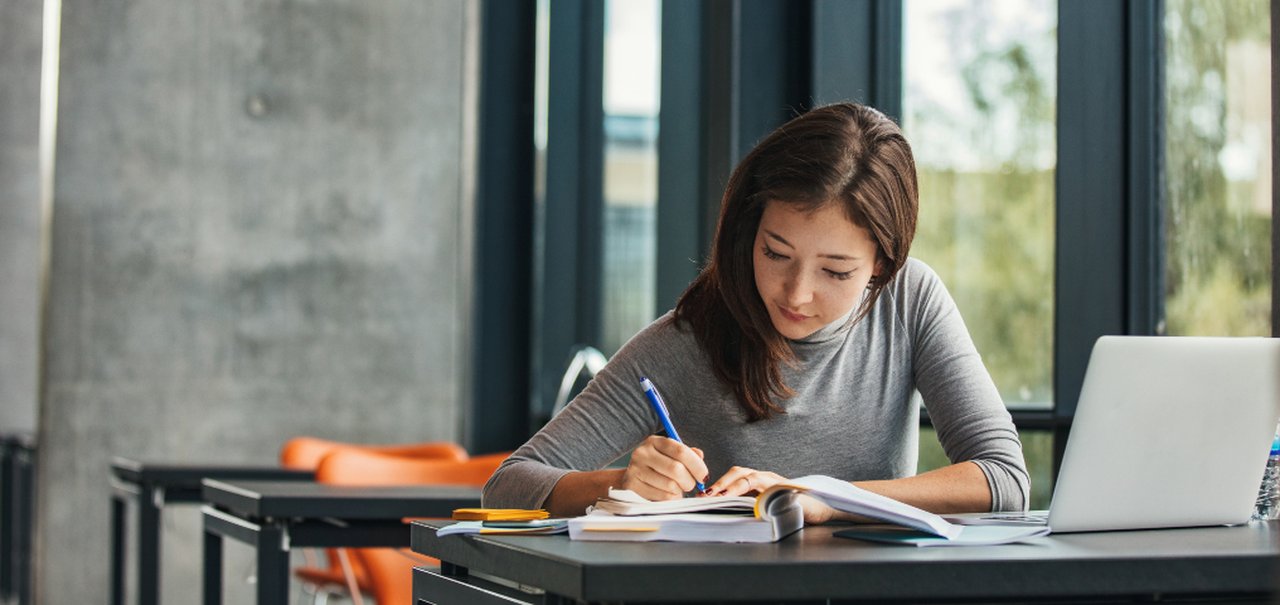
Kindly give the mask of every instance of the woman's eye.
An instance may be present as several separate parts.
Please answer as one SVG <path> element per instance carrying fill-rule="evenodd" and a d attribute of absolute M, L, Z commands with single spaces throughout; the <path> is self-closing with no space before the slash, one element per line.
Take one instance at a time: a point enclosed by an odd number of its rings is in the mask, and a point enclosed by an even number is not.
<path fill-rule="evenodd" d="M 763 254 L 765 257 L 771 260 L 780 260 L 788 258 L 783 255 L 777 253 L 773 251 L 766 245 L 762 248 Z"/>
<path fill-rule="evenodd" d="M 829 270 L 824 270 L 827 274 L 836 279 L 842 281 L 850 279 L 853 275 L 854 271 L 841 272 L 837 272 Z"/>

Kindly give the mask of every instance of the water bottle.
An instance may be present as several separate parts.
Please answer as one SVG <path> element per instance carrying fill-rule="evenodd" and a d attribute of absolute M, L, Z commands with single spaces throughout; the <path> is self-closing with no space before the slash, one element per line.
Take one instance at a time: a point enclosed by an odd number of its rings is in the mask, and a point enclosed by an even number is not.
<path fill-rule="evenodd" d="M 1276 435 L 1273 439 L 1255 506 L 1255 511 L 1252 518 L 1256 520 L 1274 520 L 1280 518 L 1280 425 L 1278 425 Z"/>

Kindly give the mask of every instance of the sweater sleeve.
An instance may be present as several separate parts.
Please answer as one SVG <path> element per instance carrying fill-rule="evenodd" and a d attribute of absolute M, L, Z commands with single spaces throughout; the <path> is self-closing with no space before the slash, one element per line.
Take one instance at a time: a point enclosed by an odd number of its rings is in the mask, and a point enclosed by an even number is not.
<path fill-rule="evenodd" d="M 541 508 L 557 482 L 569 472 L 599 470 L 631 451 L 644 439 L 659 429 L 657 418 L 645 402 L 638 382 L 643 367 L 652 375 L 662 372 L 665 365 L 675 362 L 656 353 L 671 349 L 673 323 L 668 314 L 637 334 L 619 351 L 568 406 L 501 464 L 484 487 L 482 501 L 485 507 L 512 508 Z"/>
<path fill-rule="evenodd" d="M 1026 510 L 1029 499 L 1030 481 L 1017 431 L 998 391 L 973 343 L 954 301 L 936 274 L 923 263 L 915 260 L 904 284 L 904 317 L 913 336 L 914 379 L 944 450 L 952 463 L 971 461 L 977 464 L 986 476 L 992 499 L 992 510 Z"/>

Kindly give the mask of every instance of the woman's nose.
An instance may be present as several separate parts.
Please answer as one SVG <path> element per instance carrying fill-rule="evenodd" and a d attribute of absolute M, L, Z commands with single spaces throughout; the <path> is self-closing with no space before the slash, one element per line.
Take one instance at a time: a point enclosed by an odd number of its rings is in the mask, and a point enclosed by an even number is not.
<path fill-rule="evenodd" d="M 802 272 L 796 272 L 790 276 L 785 285 L 785 295 L 787 304 L 793 309 L 797 308 L 812 301 L 813 297 L 813 288 Z"/>

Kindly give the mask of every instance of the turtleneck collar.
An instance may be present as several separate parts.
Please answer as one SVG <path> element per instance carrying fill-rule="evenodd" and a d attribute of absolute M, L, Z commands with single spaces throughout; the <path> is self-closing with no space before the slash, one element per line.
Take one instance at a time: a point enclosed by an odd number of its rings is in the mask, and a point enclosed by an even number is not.
<path fill-rule="evenodd" d="M 789 340 L 794 345 L 808 345 L 824 343 L 835 339 L 844 337 L 853 326 L 852 318 L 866 300 L 865 292 L 858 304 L 855 304 L 851 310 L 840 318 L 824 326 L 812 334 L 803 338 Z"/>

